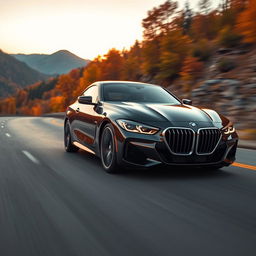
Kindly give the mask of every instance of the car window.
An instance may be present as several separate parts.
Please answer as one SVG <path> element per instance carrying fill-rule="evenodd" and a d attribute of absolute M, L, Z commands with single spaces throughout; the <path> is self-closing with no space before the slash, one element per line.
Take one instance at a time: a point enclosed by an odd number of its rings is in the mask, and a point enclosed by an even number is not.
<path fill-rule="evenodd" d="M 105 101 L 109 101 L 132 102 L 136 102 L 140 103 L 144 102 L 153 103 L 160 103 L 177 104 L 181 104 L 178 100 L 165 90 L 159 86 L 144 84 L 114 83 L 107 83 L 109 84 L 104 84 L 103 89 L 103 96 Z"/>
<path fill-rule="evenodd" d="M 92 101 L 93 103 L 97 103 L 98 101 L 98 88 L 95 84 L 95 86 L 93 86 L 84 91 L 85 92 L 81 95 L 84 96 L 92 96 Z"/>

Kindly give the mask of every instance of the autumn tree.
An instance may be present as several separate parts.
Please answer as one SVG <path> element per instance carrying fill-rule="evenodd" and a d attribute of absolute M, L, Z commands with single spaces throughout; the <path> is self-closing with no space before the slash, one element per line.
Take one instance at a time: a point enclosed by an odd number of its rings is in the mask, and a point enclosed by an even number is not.
<path fill-rule="evenodd" d="M 221 46 L 228 47 L 233 47 L 238 46 L 241 40 L 241 35 L 237 33 L 237 32 L 230 28 L 232 27 L 229 26 L 227 26 L 220 30 L 219 34 L 218 41 Z"/>
<path fill-rule="evenodd" d="M 222 0 L 219 10 L 220 11 L 219 20 L 219 30 L 223 29 L 223 27 L 228 27 L 232 30 L 234 30 L 234 28 L 237 22 L 238 17 L 240 14 L 244 9 L 246 5 L 247 0 Z"/>
<path fill-rule="evenodd" d="M 16 99 L 13 97 L 9 97 L 0 101 L 0 113 L 5 114 L 12 114 L 10 115 L 16 114 Z"/>
<path fill-rule="evenodd" d="M 16 97 L 16 104 L 17 108 L 21 107 L 21 106 L 26 104 L 28 100 L 28 92 L 24 89 L 19 89 L 17 92 L 15 99 Z"/>
<path fill-rule="evenodd" d="M 114 49 L 109 50 L 109 51 L 105 56 L 104 54 L 104 59 L 102 60 L 101 67 L 101 76 L 102 80 L 120 80 L 121 74 L 122 76 L 123 63 L 123 59 L 121 55 L 120 51 L 117 50 L 113 48 Z"/>
<path fill-rule="evenodd" d="M 36 116 L 38 116 L 42 115 L 43 112 L 42 107 L 40 103 L 39 103 L 35 105 L 31 108 L 31 115 Z"/>
<path fill-rule="evenodd" d="M 246 1 L 246 7 L 239 17 L 237 23 L 237 29 L 244 37 L 244 41 L 248 43 L 255 43 L 256 41 L 256 25 L 255 21 L 256 13 L 256 1 L 254 0 L 250 0 Z"/>
<path fill-rule="evenodd" d="M 122 79 L 125 80 L 137 81 L 141 79 L 142 75 L 141 62 L 142 64 L 142 50 L 139 42 L 137 40 L 134 45 L 131 47 L 129 51 L 124 54 L 124 63 Z"/>
<path fill-rule="evenodd" d="M 102 76 L 101 63 L 102 61 L 100 56 L 98 56 L 92 61 L 91 61 L 83 71 L 82 75 L 79 80 L 79 83 L 75 91 L 74 92 L 74 96 L 76 97 L 80 95 L 89 85 L 96 81 L 102 80 Z"/>
<path fill-rule="evenodd" d="M 256 10 L 256 0 L 221 0 L 220 6 L 216 9 L 211 8 L 212 0 L 199 0 L 199 13 L 193 12 L 187 1 L 183 10 L 178 10 L 176 1 L 166 0 L 164 3 L 150 10 L 147 16 L 142 22 L 144 39 L 140 42 L 136 41 L 134 45 L 129 49 L 121 51 L 114 49 L 109 50 L 107 54 L 96 58 L 83 68 L 79 68 L 54 78 L 31 85 L 23 89 L 17 89 L 13 97 L 0 100 L 0 113 L 16 114 L 14 113 L 37 115 L 50 111 L 55 112 L 62 111 L 79 96 L 87 86 L 96 81 L 103 80 L 128 80 L 145 81 L 153 83 L 157 82 L 162 85 L 170 85 L 174 79 L 181 79 L 186 91 L 189 92 L 202 74 L 203 67 L 218 47 L 237 47 L 242 39 L 247 43 L 256 43 L 256 28 L 255 24 Z M 223 61 L 223 66 L 228 66 Z"/>
<path fill-rule="evenodd" d="M 166 36 L 162 38 L 161 42 L 160 61 L 158 65 L 159 67 L 159 71 L 156 78 L 166 81 L 173 79 L 179 72 L 182 66 L 183 61 L 189 49 L 189 46 L 191 42 L 188 36 L 184 35 L 183 34 L 181 30 L 173 30 L 175 31 L 170 31 Z"/>
<path fill-rule="evenodd" d="M 151 40 L 155 38 L 160 34 L 164 33 L 164 34 L 168 32 L 171 26 L 171 19 L 175 12 L 178 6 L 177 2 L 171 1 L 172 0 L 167 0 L 167 1 L 159 6 L 152 9 L 152 10 L 148 11 L 148 16 L 142 20 L 142 26 L 144 30 L 144 38 L 147 40 Z"/>
<path fill-rule="evenodd" d="M 157 39 L 149 41 L 144 41 L 142 45 L 142 60 L 143 60 L 141 65 L 143 73 L 147 78 L 146 80 L 153 80 L 156 75 L 157 75 L 159 71 L 160 53 L 160 44 L 159 40 L 160 39 L 156 40 Z"/>
<path fill-rule="evenodd" d="M 211 1 L 209 0 L 200 0 L 198 6 L 199 4 L 199 13 L 196 14 L 193 18 L 191 29 L 192 30 L 191 35 L 192 36 L 194 40 L 198 40 L 205 39 L 211 40 L 215 38 L 217 36 L 219 28 L 220 21 L 219 20 L 219 11 L 217 10 L 212 10 L 211 7 Z"/>
<path fill-rule="evenodd" d="M 197 58 L 190 56 L 189 56 L 185 58 L 180 74 L 182 81 L 184 82 L 184 86 L 183 86 L 186 92 L 190 92 L 192 89 L 193 85 L 195 82 L 200 76 L 203 69 L 203 62 L 202 62 Z"/>
<path fill-rule="evenodd" d="M 65 98 L 62 96 L 55 96 L 57 97 L 52 97 L 50 100 L 50 111 L 53 112 L 61 112 L 65 110 L 64 106 L 65 104 Z"/>
<path fill-rule="evenodd" d="M 67 106 L 75 99 L 74 92 L 78 86 L 80 77 L 80 72 L 82 72 L 78 69 L 74 69 L 76 70 L 72 70 L 70 73 L 62 75 L 59 78 L 56 86 L 56 90 L 61 94 L 59 95 L 64 97 L 64 106 Z"/>

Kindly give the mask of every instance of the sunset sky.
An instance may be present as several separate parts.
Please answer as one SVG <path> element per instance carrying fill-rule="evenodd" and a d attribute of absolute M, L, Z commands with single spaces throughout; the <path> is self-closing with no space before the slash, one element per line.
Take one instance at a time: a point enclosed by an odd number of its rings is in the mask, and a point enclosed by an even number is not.
<path fill-rule="evenodd" d="M 142 31 L 141 22 L 147 15 L 147 11 L 164 2 L 164 0 L 145 0 L 141 1 L 135 0 L 43 0 L 0 0 L 0 49 L 8 53 L 52 53 L 58 50 L 66 49 L 84 58 L 92 58 L 105 53 L 111 48 L 115 47 L 119 49 L 126 48 L 133 44 L 136 39 L 142 39 Z M 197 0 L 189 0 L 192 7 L 197 6 Z M 185 0 L 178 0 L 179 8 L 184 6 Z"/>

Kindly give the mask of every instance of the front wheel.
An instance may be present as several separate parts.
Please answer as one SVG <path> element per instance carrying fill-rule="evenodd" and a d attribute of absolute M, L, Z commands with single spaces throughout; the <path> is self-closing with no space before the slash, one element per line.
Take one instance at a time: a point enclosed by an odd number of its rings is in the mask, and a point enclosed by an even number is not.
<path fill-rule="evenodd" d="M 117 173 L 118 171 L 118 165 L 116 160 L 115 139 L 114 130 L 112 125 L 110 124 L 109 124 L 105 126 L 101 136 L 100 150 L 101 154 L 101 161 L 104 168 L 106 172 L 111 173 Z"/>
<path fill-rule="evenodd" d="M 74 145 L 73 146 L 71 132 L 69 122 L 68 120 L 65 124 L 64 131 L 64 144 L 66 152 L 76 152 L 80 149 Z"/>

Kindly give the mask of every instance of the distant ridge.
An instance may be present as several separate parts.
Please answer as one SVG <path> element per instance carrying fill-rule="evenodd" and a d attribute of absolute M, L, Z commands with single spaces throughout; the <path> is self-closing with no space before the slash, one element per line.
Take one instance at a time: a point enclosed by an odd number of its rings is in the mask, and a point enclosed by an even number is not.
<path fill-rule="evenodd" d="M 0 98 L 5 97 L 9 95 L 14 93 L 18 88 L 22 88 L 28 85 L 30 85 L 34 83 L 48 78 L 49 76 L 41 73 L 31 68 L 26 64 L 20 61 L 8 54 L 7 54 L 0 50 Z"/>
<path fill-rule="evenodd" d="M 22 54 L 11 54 L 17 59 L 25 63 L 32 68 L 42 73 L 44 73 L 50 75 L 55 75 L 67 73 L 71 70 L 77 68 L 86 66 L 89 62 L 89 60 L 83 59 L 70 52 L 66 50 L 61 50 L 49 55 L 47 54 L 28 54 L 30 55 Z"/>

